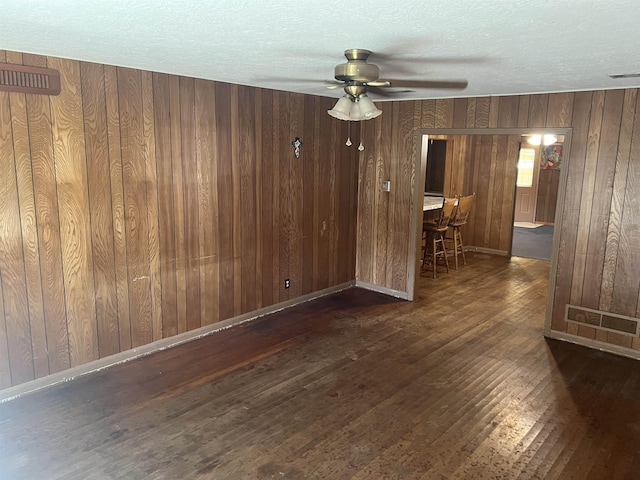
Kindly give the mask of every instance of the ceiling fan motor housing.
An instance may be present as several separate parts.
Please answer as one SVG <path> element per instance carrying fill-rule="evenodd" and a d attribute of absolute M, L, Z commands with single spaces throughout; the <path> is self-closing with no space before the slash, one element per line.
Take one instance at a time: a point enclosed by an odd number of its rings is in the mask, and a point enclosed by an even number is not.
<path fill-rule="evenodd" d="M 335 67 L 335 78 L 340 81 L 351 81 L 365 83 L 377 80 L 379 76 L 379 69 L 377 65 L 369 64 L 363 61 L 352 61 L 352 62 L 341 64 Z"/>
<path fill-rule="evenodd" d="M 335 78 L 340 81 L 365 83 L 374 81 L 379 78 L 379 69 L 377 65 L 365 63 L 371 52 L 363 49 L 351 49 L 344 52 L 348 62 L 344 64 L 340 64 L 335 67 Z"/>

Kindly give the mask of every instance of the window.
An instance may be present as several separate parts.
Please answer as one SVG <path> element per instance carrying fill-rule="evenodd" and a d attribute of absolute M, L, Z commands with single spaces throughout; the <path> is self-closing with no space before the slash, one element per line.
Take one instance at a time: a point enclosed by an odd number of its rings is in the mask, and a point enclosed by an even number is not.
<path fill-rule="evenodd" d="M 517 181 L 516 183 L 517 187 L 531 187 L 533 184 L 535 161 L 535 149 L 531 148 L 521 148 L 519 154 L 519 158 L 517 166 Z"/>

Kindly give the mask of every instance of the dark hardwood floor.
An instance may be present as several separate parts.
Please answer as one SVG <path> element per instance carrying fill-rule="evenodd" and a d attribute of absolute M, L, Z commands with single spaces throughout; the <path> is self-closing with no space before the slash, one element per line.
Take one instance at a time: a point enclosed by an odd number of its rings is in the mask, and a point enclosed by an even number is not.
<path fill-rule="evenodd" d="M 549 263 L 537 260 L 469 254 L 468 265 L 434 280 L 426 273 L 421 279 L 421 293 L 415 302 L 404 302 L 358 288 L 332 295 L 160 353 L 103 371 L 0 405 L 0 479 L 73 479 L 443 479 L 569 479 L 640 478 L 640 373 L 639 362 L 542 338 Z"/>

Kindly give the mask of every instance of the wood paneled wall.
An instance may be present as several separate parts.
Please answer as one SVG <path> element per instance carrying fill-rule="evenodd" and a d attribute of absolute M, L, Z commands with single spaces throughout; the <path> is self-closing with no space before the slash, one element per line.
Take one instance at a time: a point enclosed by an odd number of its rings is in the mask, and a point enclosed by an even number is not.
<path fill-rule="evenodd" d="M 0 92 L 0 388 L 5 388 L 174 335 L 354 279 L 357 166 L 357 149 L 344 146 L 347 125 L 326 115 L 332 100 L 116 67 L 2 51 L 0 62 L 45 66 L 61 71 L 62 93 L 53 97 Z M 294 157 L 291 142 L 298 136 L 303 143 L 299 160 Z M 283 288 L 286 277 L 292 281 L 290 289 Z"/>
<path fill-rule="evenodd" d="M 554 223 L 555 218 L 560 176 L 560 170 L 545 170 L 541 169 L 539 173 L 538 189 L 536 201 L 535 222 Z"/>
<path fill-rule="evenodd" d="M 356 275 L 359 280 L 402 291 L 411 289 L 408 266 L 414 259 L 415 252 L 409 252 L 411 221 L 417 218 L 413 195 L 416 178 L 415 159 L 418 133 L 430 128 L 573 128 L 562 223 L 556 226 L 559 236 L 559 249 L 552 308 L 552 329 L 638 350 L 640 343 L 637 338 L 568 325 L 564 320 L 565 305 L 569 303 L 640 318 L 640 120 L 640 107 L 637 89 L 482 98 L 445 99 L 386 103 L 380 105 L 383 115 L 361 125 L 367 148 L 360 157 L 357 248 L 358 254 Z M 502 183 L 502 201 L 495 197 L 497 174 L 491 184 L 491 169 L 508 168 L 497 164 L 491 165 L 487 179 L 478 170 L 476 214 L 472 229 L 466 233 L 476 246 L 491 248 L 492 240 L 503 237 L 504 222 L 511 215 L 494 210 L 494 201 L 507 205 L 508 184 Z M 510 149 L 509 141 L 488 139 L 474 145 L 485 152 L 475 158 L 490 158 L 494 149 Z M 393 188 L 388 194 L 380 191 L 380 180 L 391 179 Z M 491 212 L 492 222 L 479 221 L 480 211 Z M 469 182 L 471 165 L 465 165 L 465 183 Z M 465 194 L 471 186 L 467 184 L 461 189 Z M 483 196 L 487 198 L 487 205 L 479 198 Z"/>
<path fill-rule="evenodd" d="M 510 252 L 511 245 L 512 225 L 516 176 L 517 172 L 516 168 L 521 137 L 517 135 L 436 135 L 428 137 L 447 139 L 447 165 L 445 179 L 445 196 L 477 194 L 467 225 L 463 229 L 463 237 L 467 246 L 476 246 L 504 253 Z"/>

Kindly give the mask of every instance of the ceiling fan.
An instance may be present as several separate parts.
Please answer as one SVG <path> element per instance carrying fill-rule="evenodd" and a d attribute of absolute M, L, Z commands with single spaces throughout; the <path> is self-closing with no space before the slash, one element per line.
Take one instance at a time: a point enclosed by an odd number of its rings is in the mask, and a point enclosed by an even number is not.
<path fill-rule="evenodd" d="M 468 81 L 413 80 L 379 79 L 379 66 L 366 62 L 372 52 L 365 49 L 347 49 L 344 54 L 347 59 L 347 63 L 336 65 L 334 73 L 335 81 L 330 82 L 330 88 L 343 88 L 346 94 L 339 99 L 334 108 L 328 111 L 329 115 L 342 120 L 353 121 L 366 120 L 379 116 L 382 112 L 377 109 L 366 93 L 370 92 L 385 96 L 398 92 L 389 91 L 385 93 L 384 89 L 390 87 L 418 88 L 465 89 Z"/>

